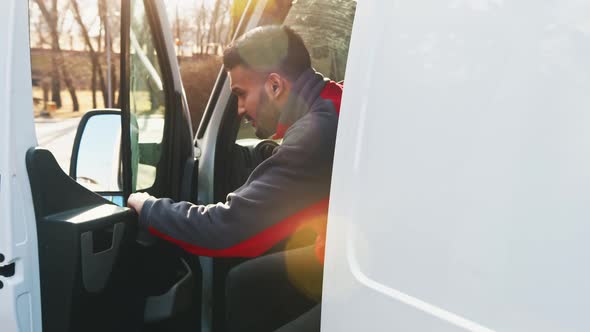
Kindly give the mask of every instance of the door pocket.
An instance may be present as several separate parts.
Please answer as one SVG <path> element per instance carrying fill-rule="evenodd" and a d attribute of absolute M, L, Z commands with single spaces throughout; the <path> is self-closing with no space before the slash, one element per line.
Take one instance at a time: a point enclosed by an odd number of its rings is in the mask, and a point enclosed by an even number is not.
<path fill-rule="evenodd" d="M 81 254 L 82 276 L 84 286 L 87 292 L 96 293 L 102 291 L 112 271 L 123 236 L 125 227 L 124 223 L 118 223 L 114 225 L 112 233 L 111 244 L 109 248 L 99 252 L 95 252 L 94 237 L 94 233 L 99 231 L 90 231 L 82 233 L 80 237 L 81 245 Z"/>

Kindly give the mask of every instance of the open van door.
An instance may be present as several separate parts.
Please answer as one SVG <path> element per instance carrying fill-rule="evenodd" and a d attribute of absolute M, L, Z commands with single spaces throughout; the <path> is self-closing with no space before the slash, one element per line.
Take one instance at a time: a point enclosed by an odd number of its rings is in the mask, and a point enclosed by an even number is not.
<path fill-rule="evenodd" d="M 10 0 L 0 2 L 0 11 L 5 19 L 0 20 L 0 40 L 3 50 L 0 54 L 0 239 L 0 320 L 3 331 L 41 331 L 41 316 L 38 255 L 35 216 L 25 161 L 25 154 L 28 149 L 36 145 L 36 140 L 32 114 L 31 67 L 29 53 L 28 6 L 27 1 Z"/>
<path fill-rule="evenodd" d="M 163 2 L 158 0 L 132 0 L 121 2 L 121 64 L 119 109 L 96 110 L 85 114 L 80 123 L 74 144 L 69 174 L 64 173 L 50 151 L 35 147 L 35 140 L 24 146 L 18 146 L 20 155 L 26 152 L 26 164 L 33 201 L 22 207 L 22 211 L 34 212 L 36 221 L 29 229 L 37 231 L 37 236 L 29 236 L 30 240 L 38 243 L 41 308 L 43 330 L 62 331 L 194 330 L 200 320 L 199 266 L 190 262 L 180 251 L 165 243 L 152 241 L 137 231 L 137 214 L 124 206 L 130 193 L 140 190 L 156 195 L 181 199 L 190 195 L 192 181 L 186 179 L 184 174 L 191 174 L 194 163 L 190 122 L 166 11 Z M 23 81 L 28 85 L 24 100 L 30 101 L 30 65 L 20 72 L 29 74 Z M 19 49 L 19 58 L 29 60 L 27 39 L 23 37 L 25 49 Z M 21 16 L 26 31 L 27 8 L 23 5 Z M 7 165 L 24 158 L 16 154 L 7 159 Z M 29 128 L 33 123 L 29 116 L 24 121 Z M 31 110 L 28 103 L 23 109 Z"/>

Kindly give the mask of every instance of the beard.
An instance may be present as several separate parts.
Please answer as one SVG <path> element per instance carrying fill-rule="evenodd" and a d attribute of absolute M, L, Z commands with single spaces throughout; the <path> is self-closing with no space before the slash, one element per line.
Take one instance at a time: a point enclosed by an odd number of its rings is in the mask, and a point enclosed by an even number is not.
<path fill-rule="evenodd" d="M 280 110 L 276 104 L 269 99 L 264 90 L 260 92 L 258 111 L 257 109 L 255 132 L 256 136 L 261 139 L 266 139 L 276 133 L 279 117 Z"/>

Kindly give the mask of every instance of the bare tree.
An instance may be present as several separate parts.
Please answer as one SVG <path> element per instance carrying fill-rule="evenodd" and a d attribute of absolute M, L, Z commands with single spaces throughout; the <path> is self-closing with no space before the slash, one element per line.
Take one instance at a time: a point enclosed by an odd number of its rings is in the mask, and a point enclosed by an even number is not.
<path fill-rule="evenodd" d="M 67 68 L 65 65 L 64 57 L 60 46 L 59 39 L 58 21 L 59 21 L 57 0 L 51 0 L 51 8 L 47 8 L 43 0 L 35 0 L 35 2 L 39 8 L 47 24 L 51 36 L 52 54 L 52 99 L 56 104 L 58 108 L 61 108 L 62 104 L 60 92 L 60 73 L 72 99 L 73 111 L 79 111 L 79 105 L 75 89 L 71 77 Z"/>
<path fill-rule="evenodd" d="M 207 9 L 205 6 L 204 1 L 201 1 L 201 6 L 197 10 L 197 14 L 195 15 L 196 21 L 196 44 L 199 48 L 199 53 L 204 54 L 206 50 L 206 25 L 208 13 Z"/>
<path fill-rule="evenodd" d="M 192 16 L 194 20 L 192 26 L 194 28 L 192 36 L 198 49 L 198 54 L 216 54 L 220 45 L 224 44 L 227 40 L 225 33 L 229 31 L 229 22 L 231 18 L 231 0 L 216 0 L 211 8 L 206 5 L 204 0 L 199 0 L 195 8 L 196 14 Z M 186 23 L 187 27 L 191 26 L 188 21 Z M 185 33 L 191 29 L 189 28 Z"/>
<path fill-rule="evenodd" d="M 228 38 L 231 22 L 230 23 L 231 17 L 231 0 L 218 0 L 219 2 L 223 2 L 221 12 L 222 13 L 218 19 L 216 37 L 216 43 L 219 45 L 224 45 L 228 43 Z"/>
<path fill-rule="evenodd" d="M 103 96 L 103 101 L 104 105 L 107 105 L 106 87 L 104 78 L 103 73 L 101 68 L 100 59 L 93 45 L 89 35 L 88 30 L 82 18 L 78 4 L 76 0 L 70 0 L 71 8 L 74 14 L 74 18 L 78 24 L 81 30 L 84 41 L 88 50 L 88 55 L 91 61 L 94 70 L 96 67 L 100 86 Z"/>
<path fill-rule="evenodd" d="M 223 2 L 220 0 L 216 0 L 214 6 L 212 13 L 211 11 L 210 21 L 208 29 L 207 46 L 207 53 L 211 53 L 210 50 L 210 46 L 217 41 L 217 39 L 216 32 L 217 34 L 216 26 L 218 23 L 220 15 L 221 3 Z"/>
<path fill-rule="evenodd" d="M 97 107 L 96 93 L 97 85 L 96 78 L 97 80 L 97 73 L 100 69 L 92 62 L 91 84 L 91 88 L 93 108 L 96 109 Z M 103 29 L 102 18 L 99 27 L 99 33 L 97 37 L 97 52 L 100 54 L 102 51 L 102 47 Z M 99 0 L 97 4 L 98 8 L 99 17 L 101 17 L 102 12 L 101 11 L 104 4 L 103 0 Z"/>
<path fill-rule="evenodd" d="M 104 31 L 104 50 L 113 54 L 113 37 L 111 31 L 113 31 L 112 27 L 117 24 L 117 23 L 111 15 L 109 15 L 109 11 L 107 5 L 107 0 L 98 0 L 99 10 L 99 15 L 101 23 L 101 31 Z M 110 72 L 111 85 L 110 83 L 111 90 L 110 91 L 111 101 L 117 100 L 115 97 L 117 82 L 116 70 L 115 61 L 110 61 L 110 68 L 106 69 Z M 99 40 L 99 49 L 100 47 L 100 38 Z"/>
<path fill-rule="evenodd" d="M 34 21 L 33 26 L 34 24 L 34 30 L 36 33 L 37 39 L 35 43 L 35 46 L 41 48 L 51 45 L 47 38 L 45 34 L 46 25 L 44 19 L 39 19 Z"/>

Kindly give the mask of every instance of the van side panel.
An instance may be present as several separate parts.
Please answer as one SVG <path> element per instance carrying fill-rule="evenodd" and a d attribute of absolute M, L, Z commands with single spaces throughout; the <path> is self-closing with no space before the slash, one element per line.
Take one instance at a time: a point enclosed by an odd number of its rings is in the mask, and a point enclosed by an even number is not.
<path fill-rule="evenodd" d="M 2 48 L 0 55 L 0 253 L 3 258 L 0 262 L 0 324 L 2 332 L 15 331 L 41 331 L 41 312 L 39 278 L 39 267 L 35 218 L 28 177 L 25 165 L 25 152 L 36 145 L 36 140 L 33 119 L 30 54 L 29 45 L 28 1 L 16 0 L 0 0 L 0 12 L 3 18 L 0 22 L 0 44 Z"/>
<path fill-rule="evenodd" d="M 359 0 L 349 56 L 336 151 L 328 228 L 322 319 L 322 331 L 590 331 L 587 309 L 590 305 L 590 85 L 590 0 L 521 0 L 421 0 L 387 1 Z"/>

